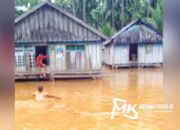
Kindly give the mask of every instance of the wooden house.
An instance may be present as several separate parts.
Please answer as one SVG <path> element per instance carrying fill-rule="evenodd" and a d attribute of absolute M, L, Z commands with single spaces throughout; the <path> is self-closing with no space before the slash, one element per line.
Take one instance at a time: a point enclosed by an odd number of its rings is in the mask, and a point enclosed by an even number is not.
<path fill-rule="evenodd" d="M 79 77 L 91 77 L 99 75 L 101 71 L 101 63 L 102 59 L 101 54 L 102 42 L 106 40 L 107 38 L 97 30 L 71 14 L 63 10 L 52 3 L 47 1 L 38 5 L 32 9 L 23 14 L 19 17 L 15 19 L 15 59 L 16 63 L 15 70 L 16 79 L 20 79 L 37 78 L 38 73 L 35 61 L 37 55 L 41 53 L 48 56 L 48 60 L 42 61 L 47 64 L 47 73 L 52 77 L 58 78 Z"/>
<path fill-rule="evenodd" d="M 113 67 L 121 67 L 138 66 L 136 67 L 143 66 L 161 66 L 163 62 L 163 43 L 162 34 L 155 28 L 150 24 L 141 19 L 139 19 L 129 24 L 123 28 L 108 40 L 103 43 L 103 63 L 109 65 Z"/>

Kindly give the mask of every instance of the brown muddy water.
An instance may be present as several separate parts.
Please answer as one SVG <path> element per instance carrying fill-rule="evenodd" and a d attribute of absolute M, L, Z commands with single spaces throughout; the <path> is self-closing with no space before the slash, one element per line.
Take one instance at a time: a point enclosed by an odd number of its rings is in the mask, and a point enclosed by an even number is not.
<path fill-rule="evenodd" d="M 111 113 L 113 105 L 113 98 L 121 98 L 125 100 L 129 103 L 141 104 L 154 103 L 163 103 L 163 73 L 162 69 L 158 69 L 154 68 L 150 69 L 126 69 L 112 70 L 107 68 L 103 68 L 102 77 L 98 79 L 87 79 L 65 80 L 58 80 L 53 83 L 52 81 L 30 82 L 16 82 L 16 88 L 15 96 L 16 100 L 15 105 L 15 112 L 16 116 L 15 120 L 16 126 L 16 130 L 163 130 L 163 113 L 158 112 L 142 111 L 138 111 L 139 115 L 138 119 L 134 120 L 129 119 L 123 116 L 122 113 L 116 114 L 115 118 L 111 121 Z M 36 89 L 38 85 L 43 85 L 47 91 L 51 94 L 59 96 L 63 99 L 60 100 L 50 99 L 40 102 L 34 101 L 32 95 Z"/>

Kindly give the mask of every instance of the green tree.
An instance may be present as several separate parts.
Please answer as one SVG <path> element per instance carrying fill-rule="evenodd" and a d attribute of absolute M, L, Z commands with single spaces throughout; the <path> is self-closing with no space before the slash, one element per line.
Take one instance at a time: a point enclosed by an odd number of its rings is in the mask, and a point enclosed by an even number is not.
<path fill-rule="evenodd" d="M 163 1 L 161 0 L 157 0 L 157 4 L 152 14 L 152 19 L 154 19 L 160 31 L 163 32 Z"/>
<path fill-rule="evenodd" d="M 42 1 L 40 0 L 15 0 L 15 17 L 17 17 L 24 13 L 25 11 L 30 9 Z M 20 9 L 20 7 L 24 7 L 24 11 L 23 9 Z"/>
<path fill-rule="evenodd" d="M 103 35 L 104 34 L 107 36 L 111 36 L 112 34 L 112 28 L 110 24 L 111 23 L 105 23 L 102 28 Z"/>
<path fill-rule="evenodd" d="M 109 36 L 111 34 L 114 32 L 118 31 L 123 27 L 129 23 L 139 18 L 144 18 L 145 21 L 149 22 L 155 26 L 155 27 L 159 28 L 162 33 L 163 29 L 163 1 L 161 0 L 55 0 L 55 4 L 62 8 L 63 9 L 75 15 L 79 18 L 83 20 L 87 23 L 93 26 L 102 31 Z M 15 15 L 16 17 L 20 15 L 34 6 L 43 1 L 41 0 L 15 0 Z M 19 9 L 19 7 L 24 7 L 26 10 Z M 108 29 L 112 31 L 108 32 Z"/>
<path fill-rule="evenodd" d="M 61 8 L 67 11 L 72 13 L 72 8 L 71 1 L 69 0 L 56 0 L 55 3 L 57 5 Z"/>

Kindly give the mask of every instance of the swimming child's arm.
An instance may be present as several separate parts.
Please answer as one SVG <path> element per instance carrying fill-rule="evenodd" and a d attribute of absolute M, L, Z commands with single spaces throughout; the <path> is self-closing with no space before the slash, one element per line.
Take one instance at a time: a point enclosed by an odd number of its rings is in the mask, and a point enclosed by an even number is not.
<path fill-rule="evenodd" d="M 59 97 L 47 94 L 46 97 L 51 98 L 60 99 L 58 100 L 62 99 Z"/>

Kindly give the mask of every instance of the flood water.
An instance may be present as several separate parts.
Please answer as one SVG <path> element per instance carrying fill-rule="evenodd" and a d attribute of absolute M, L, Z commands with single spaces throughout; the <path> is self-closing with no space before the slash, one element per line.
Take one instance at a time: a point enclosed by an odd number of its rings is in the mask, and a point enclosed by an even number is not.
<path fill-rule="evenodd" d="M 162 130 L 163 124 L 163 113 L 144 111 L 146 112 L 139 112 L 139 116 L 137 120 L 132 120 L 125 117 L 121 114 L 117 114 L 113 120 L 111 120 L 111 115 L 113 104 L 113 98 L 120 98 L 124 99 L 129 103 L 136 103 L 134 104 L 143 103 L 163 103 L 163 72 L 161 68 L 137 69 L 124 69 L 112 70 L 104 66 L 101 78 L 95 79 L 90 79 L 58 80 L 54 82 L 50 81 L 32 82 L 16 82 L 16 91 L 15 96 L 16 100 L 15 104 L 16 110 L 16 117 L 15 121 L 16 125 L 16 130 Z M 59 96 L 63 99 L 59 100 L 53 99 L 47 99 L 41 102 L 34 101 L 32 94 L 36 91 L 36 86 L 40 86 L 38 85 L 43 85 L 48 93 Z"/>

